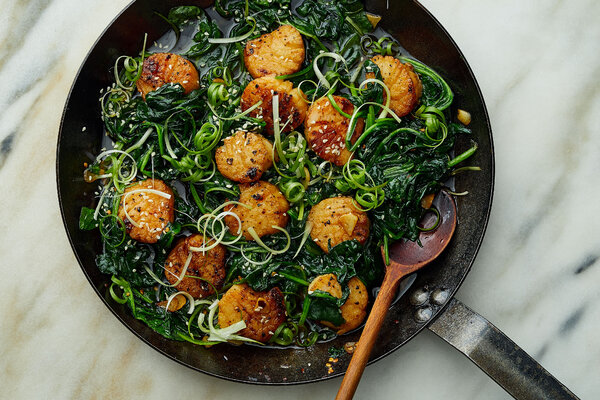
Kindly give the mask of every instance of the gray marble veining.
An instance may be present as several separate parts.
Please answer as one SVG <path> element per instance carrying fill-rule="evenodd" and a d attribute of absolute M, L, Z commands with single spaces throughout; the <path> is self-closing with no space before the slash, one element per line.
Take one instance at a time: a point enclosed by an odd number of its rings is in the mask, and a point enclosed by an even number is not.
<path fill-rule="evenodd" d="M 426 0 L 422 2 L 443 23 L 462 49 L 476 74 L 486 99 L 495 136 L 497 176 L 493 213 L 481 252 L 458 297 L 504 331 L 584 400 L 597 398 L 600 391 L 597 362 L 600 358 L 600 262 L 600 209 L 598 175 L 600 168 L 600 136 L 596 130 L 600 112 L 600 23 L 600 2 L 589 0 L 558 1 Z M 82 59 L 103 28 L 129 2 L 125 0 L 0 0 L 0 36 L 0 181 L 6 193 L 0 201 L 0 255 L 2 318 L 0 325 L 0 398 L 173 398 L 194 397 L 214 399 L 333 398 L 340 380 L 288 388 L 255 387 L 222 381 L 193 372 L 161 356 L 132 336 L 98 300 L 77 266 L 64 234 L 55 193 L 54 154 L 59 122 L 66 96 Z M 367 368 L 357 394 L 357 399 L 507 399 L 508 395 L 462 356 L 427 331 L 390 356 Z"/>

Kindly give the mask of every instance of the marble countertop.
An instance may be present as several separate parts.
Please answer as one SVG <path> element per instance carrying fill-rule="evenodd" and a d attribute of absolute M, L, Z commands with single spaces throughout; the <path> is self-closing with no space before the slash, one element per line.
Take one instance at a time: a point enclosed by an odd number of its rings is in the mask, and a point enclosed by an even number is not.
<path fill-rule="evenodd" d="M 600 136 L 595 125 L 600 118 L 600 2 L 593 0 L 522 1 L 518 0 L 423 0 L 423 4 L 441 21 L 462 49 L 477 77 L 487 103 L 494 132 L 497 177 L 494 204 L 486 237 L 474 267 L 456 296 L 498 326 L 582 399 L 599 398 L 598 364 L 600 357 L 600 233 L 600 189 L 597 176 L 600 165 Z M 267 398 L 332 399 L 342 379 L 291 387 L 260 387 L 226 382 L 194 372 L 166 358 L 138 340 L 100 302 L 77 265 L 60 219 L 55 184 L 55 147 L 61 113 L 69 89 L 84 56 L 102 30 L 129 1 L 125 0 L 1 0 L 0 34 L 0 183 L 10 193 L 0 199 L 0 269 L 2 277 L 0 284 L 0 398 L 144 398 L 263 399 Z M 366 369 L 356 399 L 506 399 L 510 396 L 464 357 L 427 330 L 392 355 Z"/>

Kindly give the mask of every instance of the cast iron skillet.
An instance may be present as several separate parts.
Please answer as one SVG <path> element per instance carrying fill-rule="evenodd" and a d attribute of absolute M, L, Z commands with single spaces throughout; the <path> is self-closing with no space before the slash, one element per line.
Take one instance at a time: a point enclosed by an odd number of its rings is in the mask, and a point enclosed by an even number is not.
<path fill-rule="evenodd" d="M 464 353 L 512 394 L 521 398 L 572 398 L 570 392 L 492 325 L 457 301 L 453 297 L 472 265 L 483 238 L 490 211 L 494 179 L 494 160 L 491 130 L 484 101 L 474 76 L 464 57 L 450 36 L 428 11 L 415 1 L 401 0 L 387 1 L 368 1 L 367 8 L 377 14 L 384 15 L 380 25 L 398 39 L 407 51 L 439 72 L 449 83 L 455 93 L 454 107 L 469 110 L 473 116 L 471 128 L 479 149 L 469 164 L 481 166 L 481 172 L 458 175 L 455 183 L 457 191 L 469 190 L 470 195 L 457 198 L 459 224 L 451 245 L 439 259 L 412 278 L 413 282 L 406 295 L 400 298 L 390 309 L 371 357 L 373 362 L 391 353 L 427 327 Z M 351 359 L 349 355 L 342 356 L 334 367 L 334 373 L 328 374 L 324 364 L 329 356 L 328 349 L 332 346 L 340 347 L 349 342 L 358 340 L 360 331 L 305 349 L 260 348 L 249 346 L 218 345 L 208 349 L 185 342 L 167 340 L 134 318 L 128 309 L 110 300 L 107 290 L 109 278 L 98 271 L 94 259 L 102 251 L 99 233 L 78 230 L 78 218 L 82 206 L 94 207 L 96 185 L 85 183 L 82 176 L 84 162 L 90 162 L 100 150 L 103 130 L 98 101 L 99 90 L 112 84 L 110 69 L 120 54 L 137 54 L 145 32 L 150 44 L 168 29 L 153 12 L 166 14 L 172 6 L 194 3 L 206 7 L 208 1 L 170 0 L 139 0 L 131 3 L 110 25 L 92 48 L 79 72 L 67 101 L 58 138 L 57 161 L 57 177 L 59 201 L 66 231 L 81 268 L 96 292 L 119 320 L 148 345 L 172 359 L 195 370 L 233 381 L 262 384 L 288 384 L 314 382 L 342 375 Z M 470 146 L 469 139 L 461 136 L 455 151 L 461 152 Z"/>

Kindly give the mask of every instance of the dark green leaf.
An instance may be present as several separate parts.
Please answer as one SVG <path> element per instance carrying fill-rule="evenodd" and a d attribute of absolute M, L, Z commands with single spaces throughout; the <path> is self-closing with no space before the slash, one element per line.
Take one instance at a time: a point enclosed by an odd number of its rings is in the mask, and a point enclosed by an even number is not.
<path fill-rule="evenodd" d="M 151 276 L 144 270 L 144 264 L 152 268 L 155 252 L 149 245 L 139 245 L 134 247 L 122 246 L 115 248 L 106 247 L 104 252 L 96 258 L 96 262 L 100 271 L 104 273 L 123 277 L 136 287 L 145 287 L 153 285 L 155 282 Z"/>
<path fill-rule="evenodd" d="M 80 230 L 90 230 L 94 229 L 98 227 L 98 221 L 94 217 L 95 210 L 86 207 L 82 207 L 80 214 L 79 225 Z"/>
<path fill-rule="evenodd" d="M 338 348 L 334 346 L 331 346 L 328 350 L 330 357 L 334 358 L 338 358 L 346 354 L 346 352 L 343 347 L 340 347 Z"/>
<path fill-rule="evenodd" d="M 201 8 L 194 6 L 182 6 L 171 9 L 168 15 L 168 20 L 179 27 L 186 22 L 197 18 L 199 19 L 205 16 L 204 12 Z"/>
<path fill-rule="evenodd" d="M 213 20 L 212 22 L 204 21 L 199 24 L 199 32 L 194 36 L 193 40 L 195 43 L 185 55 L 191 58 L 197 59 L 201 56 L 206 54 L 218 48 L 219 44 L 213 44 L 209 42 L 209 38 L 221 38 L 223 35 L 218 26 Z M 202 61 L 206 63 L 206 60 Z"/>
<path fill-rule="evenodd" d="M 342 325 L 345 321 L 341 313 L 337 300 L 332 297 L 321 297 L 311 296 L 311 301 L 308 313 L 308 318 L 317 321 L 328 321 L 337 326 Z"/>

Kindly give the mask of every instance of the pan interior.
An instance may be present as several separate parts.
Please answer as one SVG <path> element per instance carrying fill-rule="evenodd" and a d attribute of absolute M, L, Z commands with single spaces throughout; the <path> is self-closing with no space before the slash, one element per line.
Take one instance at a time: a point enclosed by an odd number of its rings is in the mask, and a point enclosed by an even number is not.
<path fill-rule="evenodd" d="M 65 108 L 58 141 L 57 158 L 57 178 L 59 201 L 67 234 L 81 268 L 96 292 L 118 319 L 142 340 L 163 354 L 193 369 L 215 376 L 235 381 L 263 384 L 289 384 L 319 381 L 343 374 L 350 360 L 350 355 L 342 355 L 330 375 L 323 366 L 328 360 L 330 346 L 341 347 L 346 343 L 358 341 L 360 331 L 339 337 L 328 343 L 319 343 L 309 349 L 219 345 L 208 349 L 185 342 L 167 340 L 133 317 L 128 309 L 113 302 L 106 291 L 110 277 L 101 274 L 95 264 L 95 256 L 103 249 L 97 232 L 80 231 L 78 225 L 81 206 L 94 206 L 96 186 L 83 182 L 81 165 L 100 151 L 103 133 L 97 97 L 101 89 L 112 84 L 111 67 L 119 55 L 136 53 L 145 32 L 150 42 L 162 36 L 168 28 L 153 11 L 166 14 L 171 7 L 182 4 L 175 0 L 138 0 L 130 5 L 105 31 L 88 55 L 77 76 Z M 491 204 L 494 170 L 491 131 L 484 102 L 474 76 L 456 44 L 436 20 L 416 1 L 368 1 L 368 11 L 382 15 L 381 27 L 394 36 L 410 54 L 437 70 L 448 82 L 455 92 L 454 106 L 469 110 L 474 117 L 470 127 L 479 149 L 470 163 L 481 167 L 481 172 L 459 175 L 455 183 L 457 193 L 468 190 L 470 195 L 458 197 L 458 226 L 451 244 L 440 258 L 403 284 L 404 291 L 424 288 L 430 292 L 441 288 L 451 297 L 459 287 L 474 261 L 485 231 Z M 372 361 L 387 355 L 405 343 L 426 326 L 427 322 L 420 322 L 414 315 L 424 307 L 434 316 L 445 306 L 428 302 L 420 306 L 411 305 L 408 296 L 403 296 L 392 307 L 382 327 L 379 339 L 372 353 Z M 470 147 L 469 139 L 462 137 L 457 143 L 456 151 L 460 152 Z M 80 134 L 83 126 L 88 130 L 86 135 Z"/>

